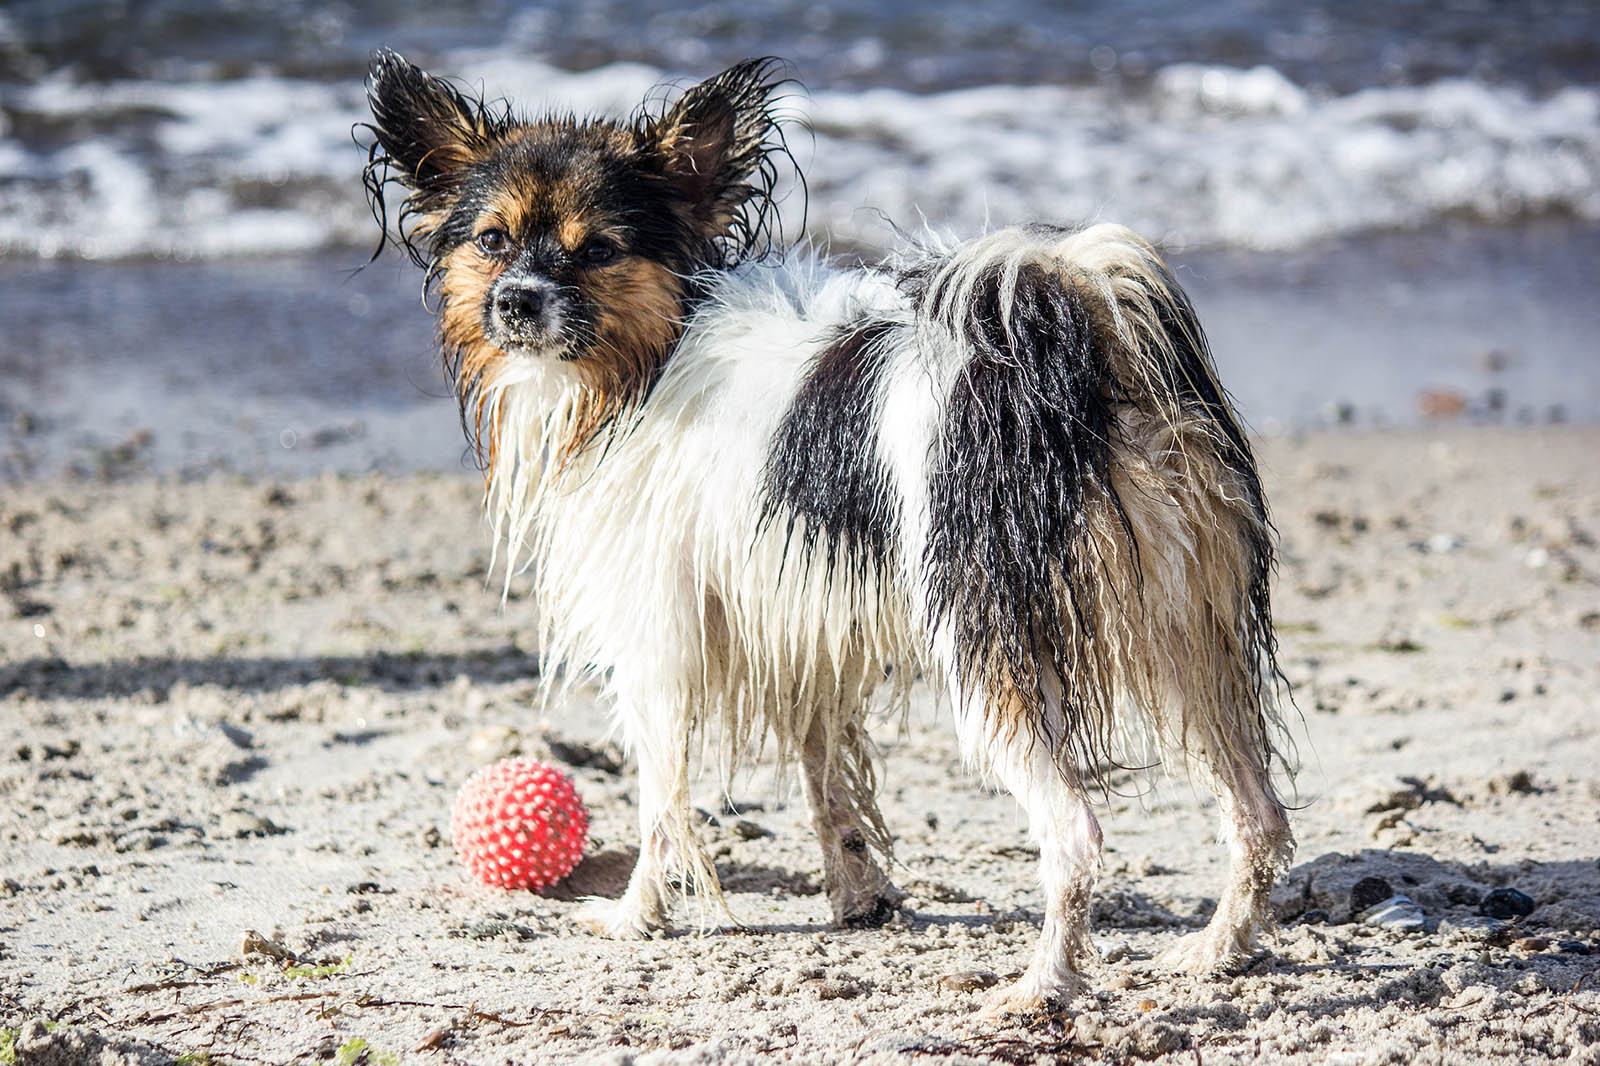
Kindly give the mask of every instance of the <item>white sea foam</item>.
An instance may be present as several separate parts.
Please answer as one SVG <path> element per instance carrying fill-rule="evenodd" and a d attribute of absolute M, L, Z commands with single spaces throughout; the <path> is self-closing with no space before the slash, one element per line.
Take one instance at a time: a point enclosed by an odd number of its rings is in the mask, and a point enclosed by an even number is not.
<path fill-rule="evenodd" d="M 1145 93 L 1123 94 L 1099 88 L 990 86 L 926 96 L 896 90 L 822 91 L 789 102 L 812 126 L 790 137 L 810 184 L 810 228 L 867 245 L 885 241 L 888 224 L 965 232 L 1013 220 L 1123 221 L 1172 246 L 1236 246 L 1283 249 L 1362 230 L 1426 227 L 1447 216 L 1509 222 L 1555 211 L 1600 220 L 1600 93 L 1584 86 L 1538 99 L 1519 89 L 1458 80 L 1323 98 L 1267 67 L 1246 70 L 1184 64 L 1159 70 Z M 368 243 L 374 237 L 356 176 L 363 160 L 349 133 L 365 116 L 361 86 L 262 76 L 224 82 L 129 82 L 85 86 L 56 75 L 31 86 L 0 89 L 0 101 L 21 120 L 0 129 L 0 249 L 10 254 L 112 257 L 249 255 Z M 530 111 L 552 105 L 585 113 L 625 113 L 668 77 L 651 67 L 621 63 L 576 75 L 496 50 L 453 54 L 442 66 Z"/>
<path fill-rule="evenodd" d="M 1453 214 L 1501 222 L 1557 210 L 1600 219 L 1600 99 L 1592 90 L 1570 89 L 1541 102 L 1516 91 L 1454 80 L 1416 89 L 1373 89 L 1329 100 L 1317 100 L 1265 67 L 1248 71 L 1183 66 L 1161 71 L 1148 98 L 1124 100 L 1093 90 L 988 88 L 921 98 L 901 93 L 819 94 L 812 103 L 817 163 L 811 168 L 813 203 L 827 229 L 869 238 L 874 226 L 853 206 L 868 203 L 900 222 L 921 215 L 971 228 L 985 222 L 1032 218 L 1068 221 L 1116 218 L 1173 245 L 1228 245 L 1279 249 L 1358 230 L 1421 226 Z"/>

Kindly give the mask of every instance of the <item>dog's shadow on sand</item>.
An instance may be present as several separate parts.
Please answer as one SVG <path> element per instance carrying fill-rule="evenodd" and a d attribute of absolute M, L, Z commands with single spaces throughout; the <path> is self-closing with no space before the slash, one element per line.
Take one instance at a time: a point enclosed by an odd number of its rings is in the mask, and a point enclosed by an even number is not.
<path fill-rule="evenodd" d="M 553 898 L 569 901 L 593 897 L 617 897 L 624 891 L 639 852 L 634 847 L 604 848 L 585 856 L 569 875 L 549 888 L 545 894 Z M 770 894 L 776 890 L 787 896 L 815 896 L 822 892 L 821 886 L 807 873 L 757 863 L 727 862 L 717 864 L 718 879 L 725 894 Z"/>
<path fill-rule="evenodd" d="M 718 876 L 737 923 L 720 929 L 726 933 L 758 936 L 809 933 L 835 928 L 828 919 L 829 908 L 817 877 L 811 873 L 758 863 L 725 862 L 716 864 Z M 584 857 L 570 875 L 546 890 L 545 895 L 568 903 L 595 897 L 616 898 L 623 893 L 638 855 L 637 848 L 607 848 Z M 1204 923 L 1208 907 L 1189 917 L 1176 914 L 1150 896 L 1118 889 L 1105 895 L 1096 905 L 1097 925 L 1112 928 L 1192 928 Z M 938 926 L 976 928 L 1021 922 L 1037 926 L 1043 920 L 1043 911 L 1021 908 L 1007 911 L 937 912 L 903 907 L 896 912 L 899 921 L 912 928 Z M 757 900 L 776 895 L 786 898 L 815 897 L 815 921 L 762 923 L 751 919 Z M 695 906 L 692 899 L 685 904 L 690 911 Z"/>
<path fill-rule="evenodd" d="M 397 654 L 381 651 L 355 656 L 305 657 L 141 657 L 125 660 L 73 663 L 58 657 L 41 657 L 0 664 L 0 698 L 22 690 L 39 699 L 105 699 L 149 693 L 162 700 L 175 685 L 215 685 L 243 692 L 267 692 L 324 680 L 400 693 L 437 688 L 464 676 L 474 683 L 506 683 L 536 678 L 540 672 L 537 655 L 511 645 L 454 654 Z"/>
<path fill-rule="evenodd" d="M 1294 867 L 1283 879 L 1275 901 L 1283 929 L 1308 924 L 1334 934 L 1358 919 L 1352 914 L 1315 906 L 1347 894 L 1359 883 L 1368 894 L 1376 887 L 1369 878 L 1383 880 L 1394 894 L 1408 893 L 1423 905 L 1431 926 L 1473 917 L 1495 889 L 1512 888 L 1537 901 L 1533 913 L 1504 922 L 1485 938 L 1508 943 L 1517 937 L 1542 936 L 1571 950 L 1591 950 L 1578 930 L 1600 927 L 1600 882 L 1593 877 L 1600 859 L 1542 863 L 1466 864 L 1437 860 L 1425 854 L 1370 850 L 1352 854 L 1330 853 Z M 722 928 L 724 933 L 760 936 L 812 933 L 832 928 L 820 883 L 812 873 L 756 863 L 724 862 L 716 867 L 738 924 Z M 1103 886 L 1094 903 L 1093 930 L 1102 936 L 1131 931 L 1169 930 L 1176 935 L 1204 926 L 1216 902 L 1202 897 L 1189 914 L 1174 910 L 1171 903 L 1134 889 L 1123 879 Z M 616 898 L 624 891 L 638 853 L 635 848 L 610 848 L 586 856 L 572 874 L 546 891 L 550 897 L 570 902 L 592 897 Z M 893 920 L 915 929 L 935 926 L 976 928 L 1041 924 L 1043 911 L 1031 908 L 963 913 L 906 907 Z M 754 901 L 774 895 L 815 898 L 816 921 L 764 923 L 753 919 Z M 1303 964 L 1266 952 L 1245 968 L 1288 974 L 1352 967 L 1370 975 L 1392 967 L 1334 962 Z M 1395 964 L 1396 982 L 1411 990 L 1410 966 Z M 1492 941 L 1487 939 L 1470 944 L 1473 954 Z M 1551 956 L 1550 966 L 1560 966 L 1560 951 Z M 1525 964 L 1539 969 L 1540 957 L 1535 956 Z"/>

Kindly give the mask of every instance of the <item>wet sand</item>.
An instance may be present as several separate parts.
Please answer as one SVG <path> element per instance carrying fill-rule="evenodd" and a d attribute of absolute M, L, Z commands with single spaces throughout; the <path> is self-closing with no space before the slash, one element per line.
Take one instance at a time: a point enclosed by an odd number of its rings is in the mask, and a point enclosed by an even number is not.
<path fill-rule="evenodd" d="M 1167 1063 L 1600 1062 L 1600 438 L 1600 429 L 1557 427 L 1310 434 L 1261 444 L 1283 551 L 1275 598 L 1285 669 L 1298 701 L 1298 856 L 1274 901 L 1282 927 L 1266 953 L 1230 976 L 1205 980 L 1158 973 L 1152 956 L 1208 914 L 1223 876 L 1212 805 L 1180 778 L 1158 778 L 1154 793 L 1115 798 L 1104 815 L 1108 848 L 1095 911 L 1093 995 L 1066 1015 L 1000 1025 L 976 1016 L 982 984 L 1020 971 L 1038 929 L 1035 857 L 1014 804 L 966 776 L 935 700 L 919 687 L 906 724 L 881 723 L 883 804 L 910 909 L 882 931 L 830 930 L 817 855 L 798 796 L 775 791 L 766 766 L 722 789 L 708 775 L 695 795 L 739 928 L 621 945 L 573 927 L 573 894 L 616 891 L 628 865 L 633 786 L 591 697 L 538 709 L 527 602 L 484 582 L 489 550 L 472 475 L 413 474 L 305 477 L 52 477 L 9 486 L 0 503 L 0 1021 L 19 1062 L 734 1062 L 997 1063 L 1148 1060 Z M 594 816 L 591 855 L 555 899 L 476 887 L 455 863 L 446 835 L 453 791 L 479 765 L 520 749 L 571 771 Z M 1406 894 L 1424 917 L 1410 932 L 1353 915 L 1375 896 Z M 281 943 L 295 962 L 239 953 L 247 929 Z M 1534 909 L 1510 920 L 1483 917 L 1516 895 Z"/>

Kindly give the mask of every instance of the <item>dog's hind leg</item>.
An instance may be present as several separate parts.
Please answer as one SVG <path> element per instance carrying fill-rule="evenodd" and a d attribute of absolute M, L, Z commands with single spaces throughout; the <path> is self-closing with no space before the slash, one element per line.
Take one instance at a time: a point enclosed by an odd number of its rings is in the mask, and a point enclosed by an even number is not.
<path fill-rule="evenodd" d="M 1288 863 L 1293 851 L 1293 840 L 1285 808 L 1275 793 L 1265 760 L 1230 742 L 1207 748 L 1199 757 L 1206 763 L 1222 814 L 1222 834 L 1229 846 L 1229 877 L 1213 916 L 1205 928 L 1180 940 L 1160 956 L 1160 964 L 1182 972 L 1207 973 L 1223 970 L 1249 956 L 1256 950 L 1256 933 L 1270 925 L 1269 896 L 1277 874 Z"/>
<path fill-rule="evenodd" d="M 1089 936 L 1092 891 L 1101 860 L 1102 834 L 1082 781 L 1060 743 L 1059 682 L 1052 673 L 1043 679 L 1050 708 L 1045 734 L 1034 731 L 1017 721 L 1013 711 L 1023 705 L 1016 696 L 1003 700 L 957 699 L 957 726 L 966 754 L 986 766 L 1027 812 L 1030 834 L 1040 849 L 1040 879 L 1046 908 L 1041 933 L 1028 967 L 1018 980 L 993 992 L 985 1004 L 985 1014 L 1024 1013 L 1066 1004 L 1088 989 L 1081 971 L 1098 956 Z"/>
<path fill-rule="evenodd" d="M 873 847 L 886 848 L 887 835 L 877 808 L 870 754 L 858 719 L 858 713 L 840 713 L 827 720 L 831 709 L 822 709 L 813 716 L 801 751 L 805 793 L 823 858 L 825 886 L 837 926 L 861 928 L 881 926 L 895 914 L 905 894 L 896 888 L 874 859 Z"/>
<path fill-rule="evenodd" d="M 995 991 L 985 1003 L 986 1014 L 1029 1012 L 1067 1004 L 1088 988 L 1081 969 L 1097 956 L 1088 934 L 1093 884 L 1100 863 L 1101 835 L 1099 824 L 1082 792 L 1059 779 L 1054 769 L 1039 767 L 1029 772 L 1032 782 L 1009 786 L 1028 809 L 1032 834 L 1040 849 L 1040 879 L 1045 898 L 1045 912 L 1040 937 L 1024 974 L 1012 984 Z"/>
<path fill-rule="evenodd" d="M 1253 469 L 1243 474 L 1216 460 L 1199 444 L 1191 444 L 1187 465 L 1170 460 L 1150 466 L 1165 493 L 1125 491 L 1130 519 L 1139 529 L 1147 580 L 1144 597 L 1151 625 L 1128 655 L 1144 659 L 1158 734 L 1203 771 L 1221 809 L 1222 835 L 1229 847 L 1228 879 L 1208 927 L 1174 945 L 1161 959 L 1167 966 L 1196 974 L 1225 969 L 1256 950 L 1256 934 L 1270 925 L 1269 896 L 1276 877 L 1292 857 L 1293 843 L 1287 813 L 1272 783 L 1276 725 L 1274 647 L 1265 585 L 1270 568 L 1270 533 L 1263 508 L 1249 504 L 1259 493 Z M 1151 506 L 1157 497 L 1176 504 Z"/>

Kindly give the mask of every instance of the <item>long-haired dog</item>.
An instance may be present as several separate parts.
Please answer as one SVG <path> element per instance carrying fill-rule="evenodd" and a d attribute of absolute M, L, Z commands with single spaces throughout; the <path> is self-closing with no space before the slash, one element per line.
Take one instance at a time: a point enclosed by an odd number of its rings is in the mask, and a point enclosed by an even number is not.
<path fill-rule="evenodd" d="M 381 51 L 370 68 L 373 143 L 365 179 L 377 220 L 428 272 L 446 364 L 484 466 L 498 544 L 531 570 L 546 674 L 602 678 L 638 770 L 640 857 L 622 898 L 588 905 L 586 926 L 627 938 L 664 926 L 674 883 L 720 901 L 716 872 L 696 836 L 690 802 L 691 763 L 709 731 L 735 752 L 770 734 L 779 759 L 799 763 L 835 920 L 844 925 L 881 924 L 901 899 L 873 853 L 889 854 L 865 722 L 877 691 L 921 674 L 948 695 L 964 757 L 1007 787 L 1028 813 L 1046 904 L 1041 938 L 1027 971 L 990 1006 L 1023 1009 L 1079 992 L 1101 833 L 1089 801 L 1135 737 L 1198 764 L 1219 797 L 1232 863 L 1209 927 L 1174 946 L 1169 962 L 1208 971 L 1251 951 L 1275 876 L 1293 848 L 1284 808 L 1274 791 L 1276 658 L 1268 594 L 1274 540 L 1252 451 L 1217 377 L 1192 305 L 1151 247 L 1126 228 L 1007 228 L 947 249 L 915 248 L 879 267 L 843 267 L 801 248 L 773 256 L 775 161 L 786 152 L 774 108 L 782 83 L 773 60 L 746 61 L 631 119 L 523 118 Z M 407 190 L 393 221 L 384 196 L 393 181 Z"/>

